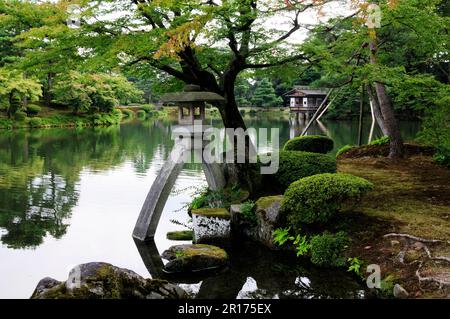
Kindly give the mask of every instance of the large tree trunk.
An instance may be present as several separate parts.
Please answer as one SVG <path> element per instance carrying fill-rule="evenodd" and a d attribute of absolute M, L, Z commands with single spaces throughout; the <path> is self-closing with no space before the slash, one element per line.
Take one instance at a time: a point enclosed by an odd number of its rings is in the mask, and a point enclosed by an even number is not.
<path fill-rule="evenodd" d="M 374 93 L 373 88 L 369 85 L 366 86 L 366 87 L 368 94 L 370 100 L 372 104 L 375 118 L 382 132 L 385 136 L 389 135 L 384 122 L 383 115 L 382 117 L 380 106 L 377 98 Z"/>
<path fill-rule="evenodd" d="M 403 156 L 403 142 L 400 131 L 398 122 L 395 116 L 392 105 L 391 101 L 387 93 L 385 86 L 379 82 L 375 82 L 375 88 L 380 106 L 381 111 L 384 121 L 387 133 L 391 140 L 390 145 L 390 149 L 389 158 L 399 158 Z"/>
<path fill-rule="evenodd" d="M 389 96 L 385 87 L 382 83 L 376 81 L 373 83 L 383 119 L 387 135 L 390 137 L 390 150 L 389 157 L 393 159 L 399 158 L 403 156 L 403 142 L 400 131 L 398 122 L 395 116 L 394 110 Z M 376 65 L 377 63 L 377 45 L 376 34 L 374 30 L 372 36 L 372 41 L 370 44 L 370 52 L 371 50 L 370 60 L 371 64 Z"/>

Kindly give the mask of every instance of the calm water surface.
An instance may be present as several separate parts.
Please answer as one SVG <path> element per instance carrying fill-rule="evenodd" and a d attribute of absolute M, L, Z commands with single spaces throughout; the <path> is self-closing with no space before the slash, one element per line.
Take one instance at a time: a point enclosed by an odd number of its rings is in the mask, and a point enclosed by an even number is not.
<path fill-rule="evenodd" d="M 58 129 L 7 131 L 0 132 L 0 298 L 28 298 L 41 278 L 49 276 L 64 281 L 73 266 L 87 262 L 102 261 L 133 270 L 146 278 L 155 271 L 146 258 L 147 252 L 156 250 L 160 253 L 175 243 L 165 239 L 168 231 L 184 229 L 172 221 L 188 222 L 185 206 L 196 192 L 207 185 L 200 165 L 190 164 L 185 166 L 166 205 L 155 238 L 156 247 L 137 247 L 130 236 L 148 190 L 172 148 L 171 129 L 175 122 L 167 121 L 130 122 L 119 127 L 84 129 Z M 180 279 L 186 289 L 199 297 L 218 298 L 259 298 L 363 297 L 363 290 L 346 273 L 322 271 L 306 265 L 293 267 L 291 260 L 250 244 L 239 245 L 239 249 L 230 249 L 231 266 L 228 271 L 202 278 Z M 324 122 L 311 128 L 312 133 L 328 134 L 336 140 L 336 150 L 344 144 L 356 144 L 358 127 L 356 122 Z M 302 127 L 290 126 L 288 119 L 276 114 L 246 117 L 247 126 L 280 128 L 281 144 L 298 133 Z M 406 139 L 413 138 L 419 129 L 418 123 L 402 123 L 402 130 Z M 212 125 L 220 125 L 220 121 L 213 120 Z M 363 139 L 367 139 L 368 124 Z"/>

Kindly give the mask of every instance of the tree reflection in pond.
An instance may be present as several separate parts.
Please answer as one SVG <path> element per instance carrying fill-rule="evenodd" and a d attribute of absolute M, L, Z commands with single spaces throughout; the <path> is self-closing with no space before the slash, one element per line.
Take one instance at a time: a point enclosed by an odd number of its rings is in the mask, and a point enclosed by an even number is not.
<path fill-rule="evenodd" d="M 58 239 L 65 234 L 70 223 L 71 211 L 77 204 L 79 193 L 77 186 L 81 171 L 86 170 L 95 173 L 110 169 L 119 165 L 127 160 L 132 162 L 137 174 L 144 174 L 149 168 L 157 148 L 163 143 L 164 157 L 171 146 L 170 128 L 167 124 L 163 125 L 158 121 L 141 123 L 146 128 L 141 130 L 130 129 L 126 126 L 88 129 L 58 129 L 4 132 L 0 137 L 0 216 L 1 242 L 9 248 L 32 248 L 40 245 L 45 237 L 49 235 Z"/>

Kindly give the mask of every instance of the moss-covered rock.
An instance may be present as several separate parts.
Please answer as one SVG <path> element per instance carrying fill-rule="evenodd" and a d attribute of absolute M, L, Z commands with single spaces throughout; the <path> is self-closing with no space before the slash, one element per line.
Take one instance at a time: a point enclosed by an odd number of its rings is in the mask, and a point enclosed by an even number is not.
<path fill-rule="evenodd" d="M 183 231 L 178 231 L 168 232 L 166 236 L 167 238 L 167 239 L 176 241 L 193 240 L 193 237 L 194 235 L 192 230 L 185 230 Z"/>
<path fill-rule="evenodd" d="M 206 217 L 210 217 L 224 219 L 230 219 L 231 215 L 230 215 L 229 211 L 224 208 L 200 208 L 202 209 L 198 209 L 192 210 L 192 214 Z"/>
<path fill-rule="evenodd" d="M 164 280 L 159 280 L 145 279 L 134 272 L 130 270 L 119 268 L 106 263 L 90 263 L 80 265 L 71 270 L 67 281 L 62 282 L 49 278 L 45 278 L 40 281 L 31 298 L 34 299 L 182 299 L 187 298 L 186 292 L 179 287 Z"/>
<path fill-rule="evenodd" d="M 173 246 L 167 250 L 162 255 L 162 257 L 170 262 L 165 265 L 165 271 L 172 273 L 177 273 L 196 272 L 215 269 L 225 266 L 228 261 L 228 256 L 225 250 L 215 246 L 200 244 L 196 244 L 192 245 L 181 245 Z"/>
<path fill-rule="evenodd" d="M 256 215 L 257 223 L 255 235 L 257 240 L 266 246 L 270 248 L 274 248 L 273 239 L 273 233 L 279 225 L 280 215 L 280 209 L 283 198 L 280 194 L 279 196 L 274 196 L 262 197 L 256 201 Z"/>
<path fill-rule="evenodd" d="M 231 225 L 231 215 L 228 210 L 221 208 L 203 208 L 203 209 L 192 210 L 192 215 L 194 235 L 194 243 L 223 243 L 230 237 Z"/>

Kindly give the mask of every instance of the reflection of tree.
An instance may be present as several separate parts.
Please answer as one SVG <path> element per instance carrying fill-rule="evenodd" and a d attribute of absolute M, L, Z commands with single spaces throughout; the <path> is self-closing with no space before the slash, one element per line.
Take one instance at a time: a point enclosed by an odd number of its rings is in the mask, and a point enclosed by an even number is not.
<path fill-rule="evenodd" d="M 35 247 L 41 244 L 45 236 L 49 235 L 55 238 L 60 238 L 66 233 L 73 208 L 77 203 L 79 195 L 76 187 L 82 170 L 86 169 L 96 172 L 116 167 L 130 160 L 137 173 L 144 173 L 148 170 L 157 150 L 162 158 L 166 158 L 171 147 L 171 138 L 167 123 L 160 125 L 156 122 L 151 121 L 137 125 L 127 125 L 119 127 L 88 129 L 56 129 L 29 131 L 5 132 L 0 137 L 0 227 L 6 231 L 1 238 L 2 242 L 12 248 L 24 248 Z"/>
<path fill-rule="evenodd" d="M 2 242 L 10 247 L 15 248 L 35 247 L 42 243 L 43 238 L 48 234 L 55 238 L 61 238 L 66 232 L 68 226 L 67 221 L 70 217 L 71 209 L 77 202 L 78 196 L 73 183 L 69 184 L 60 177 L 52 174 L 36 178 L 30 177 L 24 187 L 19 186 L 12 190 L 8 188 L 4 188 L 0 187 L 0 201 L 2 206 L 0 212 L 0 227 L 5 228 L 8 232 L 1 237 Z"/>

